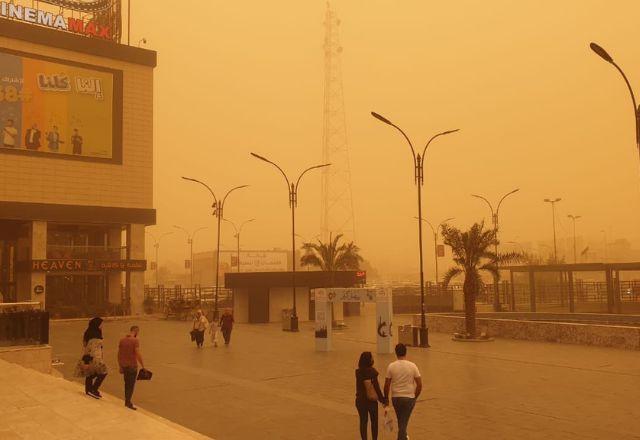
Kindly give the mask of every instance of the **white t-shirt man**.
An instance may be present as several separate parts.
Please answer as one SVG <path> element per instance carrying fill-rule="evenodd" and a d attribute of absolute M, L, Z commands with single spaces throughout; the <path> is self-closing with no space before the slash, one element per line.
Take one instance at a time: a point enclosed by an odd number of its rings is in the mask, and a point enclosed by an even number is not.
<path fill-rule="evenodd" d="M 17 135 L 18 133 L 16 128 L 12 126 L 5 126 L 3 129 L 3 143 L 6 147 L 7 146 L 15 147 Z"/>
<path fill-rule="evenodd" d="M 416 387 L 416 383 L 415 379 L 421 377 L 419 370 L 416 364 L 405 359 L 400 359 L 391 363 L 387 368 L 386 378 L 391 380 L 391 395 L 395 398 L 402 397 L 411 398 L 415 398 Z"/>

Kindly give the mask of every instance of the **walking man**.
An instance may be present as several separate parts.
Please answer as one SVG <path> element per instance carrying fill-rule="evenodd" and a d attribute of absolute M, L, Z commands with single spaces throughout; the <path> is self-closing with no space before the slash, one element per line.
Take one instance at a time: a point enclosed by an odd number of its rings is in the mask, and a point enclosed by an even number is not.
<path fill-rule="evenodd" d="M 223 336 L 225 342 L 225 346 L 228 346 L 230 342 L 232 329 L 233 329 L 234 318 L 230 308 L 225 310 L 220 319 L 220 325 Z"/>
<path fill-rule="evenodd" d="M 125 399 L 125 406 L 130 409 L 134 410 L 138 409 L 132 403 L 132 397 L 137 377 L 138 367 L 138 363 L 144 370 L 144 363 L 140 352 L 138 336 L 139 331 L 139 327 L 135 325 L 130 328 L 130 332 L 119 341 L 118 359 L 120 370 L 124 377 Z"/>
<path fill-rule="evenodd" d="M 398 421 L 398 440 L 408 440 L 407 431 L 408 423 L 416 401 L 422 390 L 422 381 L 420 373 L 416 364 L 406 359 L 407 352 L 407 348 L 404 344 L 398 343 L 395 348 L 397 360 L 391 363 L 387 368 L 386 379 L 384 389 L 385 398 L 389 399 L 389 391 L 391 391 L 392 402 Z"/>

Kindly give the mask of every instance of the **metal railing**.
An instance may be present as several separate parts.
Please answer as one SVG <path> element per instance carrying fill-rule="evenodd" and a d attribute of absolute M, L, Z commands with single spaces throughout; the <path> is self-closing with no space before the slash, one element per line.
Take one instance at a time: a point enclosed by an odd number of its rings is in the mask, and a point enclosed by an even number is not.
<path fill-rule="evenodd" d="M 199 308 L 208 311 L 214 310 L 215 296 L 215 287 L 204 287 L 197 285 L 190 288 L 185 288 L 179 285 L 171 287 L 161 285 L 156 287 L 145 286 L 145 302 L 144 304 L 146 313 L 161 312 L 168 315 L 179 306 L 184 310 L 190 310 L 194 311 Z M 233 307 L 233 294 L 231 289 L 219 288 L 218 293 L 218 309 L 220 310 Z"/>
<path fill-rule="evenodd" d="M 26 303 L 4 303 L 0 304 L 0 346 L 19 346 L 48 344 L 49 340 L 49 313 L 42 310 L 41 303 Z"/>

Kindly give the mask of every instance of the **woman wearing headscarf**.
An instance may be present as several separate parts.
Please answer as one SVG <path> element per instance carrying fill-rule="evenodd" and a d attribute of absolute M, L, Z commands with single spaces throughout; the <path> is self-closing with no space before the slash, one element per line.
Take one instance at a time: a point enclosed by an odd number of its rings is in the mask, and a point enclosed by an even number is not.
<path fill-rule="evenodd" d="M 204 340 L 204 336 L 205 332 L 209 325 L 209 323 L 207 319 L 202 312 L 202 310 L 198 310 L 194 318 L 193 325 L 192 333 L 198 348 L 202 347 Z"/>
<path fill-rule="evenodd" d="M 103 355 L 103 344 L 102 327 L 103 319 L 96 317 L 89 321 L 88 327 L 84 333 L 83 338 L 83 355 L 76 368 L 76 376 L 85 377 L 85 393 L 90 396 L 97 399 L 102 397 L 98 389 L 107 375 L 107 369 Z"/>

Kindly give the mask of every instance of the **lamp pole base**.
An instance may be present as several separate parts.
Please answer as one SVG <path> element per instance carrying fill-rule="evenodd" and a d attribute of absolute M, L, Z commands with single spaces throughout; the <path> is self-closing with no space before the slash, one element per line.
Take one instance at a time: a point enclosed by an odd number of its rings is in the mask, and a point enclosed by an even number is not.
<path fill-rule="evenodd" d="M 291 331 L 293 332 L 297 332 L 299 331 L 298 318 L 297 316 L 291 316 Z"/>
<path fill-rule="evenodd" d="M 426 327 L 421 327 L 419 330 L 419 336 L 420 334 L 419 341 L 419 346 L 423 348 L 428 348 L 431 346 L 429 345 L 428 328 Z"/>

